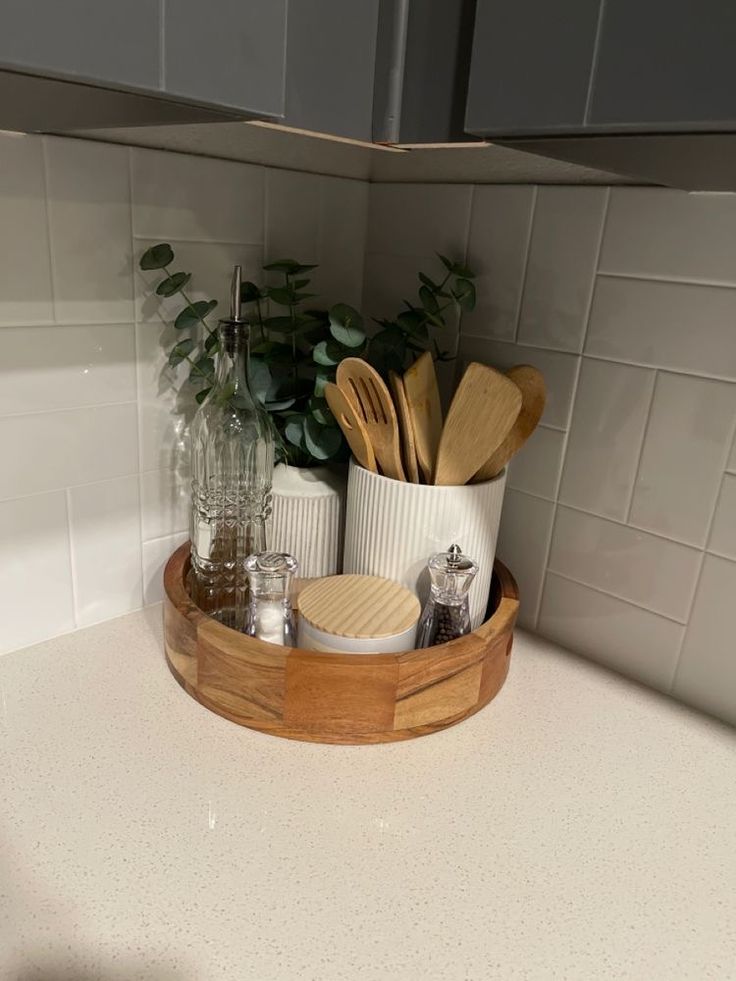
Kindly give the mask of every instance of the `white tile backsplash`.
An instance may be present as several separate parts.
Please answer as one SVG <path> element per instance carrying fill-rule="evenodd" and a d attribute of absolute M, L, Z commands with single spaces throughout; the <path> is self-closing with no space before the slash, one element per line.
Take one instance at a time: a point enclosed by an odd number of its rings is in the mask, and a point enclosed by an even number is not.
<path fill-rule="evenodd" d="M 128 149 L 124 147 L 59 138 L 44 138 L 47 177 L 55 319 L 63 323 L 131 323 L 134 317 L 132 280 L 130 183 Z"/>
<path fill-rule="evenodd" d="M 590 355 L 614 360 L 736 380 L 736 339 L 734 335 L 736 320 L 736 289 L 682 283 L 599 276 L 596 283 L 585 350 Z"/>
<path fill-rule="evenodd" d="M 632 275 L 644 278 L 687 280 L 698 282 L 736 284 L 736 195 L 708 194 L 694 195 L 675 190 L 640 188 L 612 188 L 608 215 L 599 266 L 599 272 Z"/>
<path fill-rule="evenodd" d="M 0 415 L 6 415 L 117 402 L 133 402 L 137 399 L 136 382 L 135 332 L 133 324 L 117 325 L 67 325 L 11 327 L 0 328 L 3 354 L 0 364 Z"/>
<path fill-rule="evenodd" d="M 464 326 L 468 333 L 499 340 L 515 341 L 522 295 L 535 198 L 535 188 L 528 186 L 498 186 L 476 187 L 473 198 L 468 248 L 476 275 L 477 304 L 475 310 L 464 315 Z"/>
<path fill-rule="evenodd" d="M 561 501 L 597 514 L 622 520 L 626 518 L 633 488 L 653 390 L 655 372 L 624 365 L 585 359 L 581 368 L 559 495 Z"/>
<path fill-rule="evenodd" d="M 630 513 L 630 522 L 637 526 L 686 543 L 704 546 L 724 467 L 726 453 L 736 421 L 736 384 L 660 372 L 657 381 Z"/>
<path fill-rule="evenodd" d="M 139 490 L 137 474 L 126 477 L 70 488 L 68 495 L 76 621 L 78 626 L 85 626 L 138 609 L 142 603 L 141 535 Z"/>
<path fill-rule="evenodd" d="M 49 494 L 41 494 L 0 503 L 0 537 L 2 560 L 0 564 L 0 593 L 3 599 L 0 627 L 0 654 L 73 630 L 75 625 L 66 498 L 64 490 Z"/>
<path fill-rule="evenodd" d="M 526 275 L 518 336 L 520 342 L 544 347 L 577 352 L 582 348 L 608 193 L 605 188 L 543 187 L 538 190 Z"/>
<path fill-rule="evenodd" d="M 736 721 L 736 689 L 728 605 L 736 587 L 736 195 L 697 196 L 655 188 L 620 188 L 377 184 L 78 140 L 0 135 L 0 244 L 5 245 L 0 280 L 0 438 L 5 466 L 0 472 L 0 587 L 9 604 L 0 628 L 0 650 L 16 648 L 161 598 L 161 571 L 172 550 L 185 539 L 188 514 L 187 425 L 194 408 L 185 365 L 173 373 L 165 364 L 182 298 L 163 301 L 151 295 L 161 273 L 138 273 L 138 259 L 147 245 L 169 240 L 176 252 L 175 268 L 193 273 L 187 295 L 220 300 L 213 322 L 227 311 L 231 266 L 240 262 L 247 277 L 261 281 L 264 256 L 318 262 L 313 280 L 320 304 L 346 301 L 370 316 L 393 316 L 418 293 L 417 271 L 443 276 L 435 251 L 466 260 L 477 274 L 478 307 L 436 334 L 440 347 L 458 358 L 439 370 L 448 395 L 456 372 L 470 359 L 496 365 L 533 364 L 545 374 L 549 396 L 541 427 L 511 466 L 497 552 L 521 585 L 520 624 L 731 721 Z"/>
<path fill-rule="evenodd" d="M 19 324 L 53 322 L 53 306 L 43 153 L 41 139 L 0 132 L 0 256 L 0 324 Z"/>

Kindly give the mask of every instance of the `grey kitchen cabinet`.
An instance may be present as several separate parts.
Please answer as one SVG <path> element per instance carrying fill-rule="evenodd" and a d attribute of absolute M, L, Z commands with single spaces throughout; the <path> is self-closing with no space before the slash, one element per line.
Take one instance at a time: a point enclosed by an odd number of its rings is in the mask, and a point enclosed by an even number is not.
<path fill-rule="evenodd" d="M 164 0 L 162 89 L 167 94 L 245 114 L 283 117 L 285 110 L 287 0 Z"/>
<path fill-rule="evenodd" d="M 512 135 L 579 129 L 584 125 L 599 17 L 599 0 L 478 0 L 476 13 L 465 129 L 476 135 Z"/>
<path fill-rule="evenodd" d="M 732 0 L 608 0 L 603 7 L 587 125 L 598 130 L 621 128 L 631 131 L 683 131 L 736 129 L 736 3 Z"/>
<path fill-rule="evenodd" d="M 97 81 L 152 90 L 159 87 L 159 52 L 160 4 L 153 0 L 13 0 L 0 0 L 0 62 L 3 66 L 42 75 L 60 75 L 84 81 Z"/>

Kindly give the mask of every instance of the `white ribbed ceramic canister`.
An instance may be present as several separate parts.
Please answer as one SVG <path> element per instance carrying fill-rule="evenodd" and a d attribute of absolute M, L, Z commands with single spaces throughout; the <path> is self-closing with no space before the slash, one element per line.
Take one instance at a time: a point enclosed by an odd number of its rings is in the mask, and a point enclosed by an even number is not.
<path fill-rule="evenodd" d="M 344 469 L 316 468 L 297 468 L 281 464 L 274 467 L 272 502 L 272 516 L 267 527 L 268 550 L 288 553 L 298 560 L 300 578 L 318 578 L 337 574 L 341 571 L 345 512 L 345 480 Z"/>
<path fill-rule="evenodd" d="M 455 543 L 478 564 L 479 570 L 469 592 L 470 617 L 474 629 L 482 623 L 486 612 L 506 479 L 506 470 L 490 481 L 462 486 L 431 486 L 398 481 L 367 471 L 351 459 L 348 484 L 343 572 L 386 577 L 399 582 L 415 592 L 423 605 L 429 595 L 429 577 L 426 567 L 428 558 Z"/>

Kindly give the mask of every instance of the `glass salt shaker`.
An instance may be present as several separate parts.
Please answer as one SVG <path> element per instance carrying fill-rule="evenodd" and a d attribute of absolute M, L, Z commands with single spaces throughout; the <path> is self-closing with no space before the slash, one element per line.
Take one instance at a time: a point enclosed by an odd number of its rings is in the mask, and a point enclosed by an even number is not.
<path fill-rule="evenodd" d="M 417 648 L 424 648 L 438 645 L 469 633 L 471 629 L 469 610 L 468 591 L 479 567 L 469 558 L 463 555 L 458 545 L 452 545 L 447 552 L 436 553 L 429 559 L 428 568 L 431 579 L 431 593 L 420 618 L 417 635 Z"/>
<path fill-rule="evenodd" d="M 289 554 L 265 551 L 249 556 L 245 563 L 250 588 L 248 613 L 245 632 L 249 635 L 270 643 L 291 646 L 296 643 L 296 628 L 291 599 L 292 582 L 298 568 L 298 562 Z"/>

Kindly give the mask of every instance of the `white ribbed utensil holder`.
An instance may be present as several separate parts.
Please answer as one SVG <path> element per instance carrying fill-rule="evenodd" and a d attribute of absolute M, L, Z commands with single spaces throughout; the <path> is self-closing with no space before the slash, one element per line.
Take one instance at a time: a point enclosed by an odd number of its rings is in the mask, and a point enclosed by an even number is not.
<path fill-rule="evenodd" d="M 305 578 L 318 578 L 337 574 L 341 571 L 343 543 L 345 504 L 345 479 L 344 468 L 338 471 L 327 468 L 297 468 L 279 464 L 274 468 L 272 503 L 272 516 L 267 527 L 268 549 L 290 553 L 299 563 L 299 576 Z"/>
<path fill-rule="evenodd" d="M 416 593 L 423 605 L 429 594 L 429 577 L 425 566 L 432 553 L 446 551 L 451 544 L 458 544 L 464 552 L 478 564 L 479 570 L 469 592 L 470 618 L 474 629 L 484 621 L 488 599 L 506 479 L 506 470 L 490 481 L 465 486 L 439 486 L 412 484 L 394 480 L 367 471 L 351 459 L 348 484 L 343 572 L 386 577 L 399 582 Z"/>

